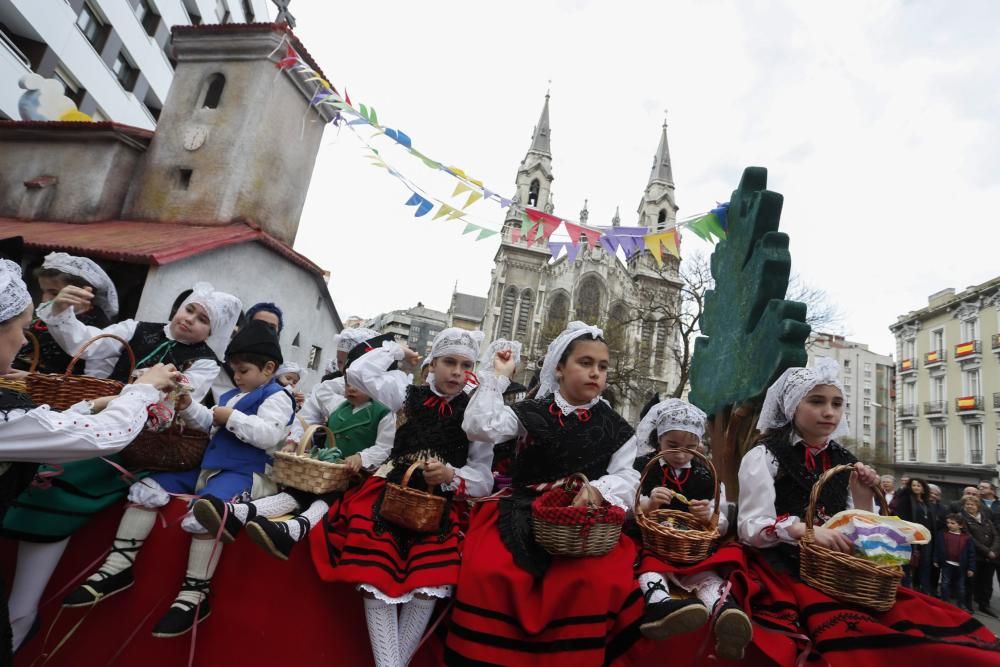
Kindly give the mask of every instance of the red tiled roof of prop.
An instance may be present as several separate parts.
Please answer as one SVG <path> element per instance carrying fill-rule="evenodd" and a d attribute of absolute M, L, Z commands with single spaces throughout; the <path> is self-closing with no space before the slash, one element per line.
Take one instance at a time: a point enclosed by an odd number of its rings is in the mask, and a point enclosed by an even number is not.
<path fill-rule="evenodd" d="M 163 265 L 216 249 L 250 241 L 258 242 L 312 273 L 322 277 L 325 273 L 320 267 L 279 240 L 254 227 L 242 222 L 215 225 L 115 220 L 84 223 L 27 221 L 0 217 L 0 238 L 22 236 L 26 246 L 43 250 L 59 250 L 130 263 Z"/>
<path fill-rule="evenodd" d="M 110 130 L 124 134 L 133 138 L 148 142 L 154 135 L 153 131 L 111 121 L 35 121 L 13 120 L 0 120 L 0 129 L 8 128 L 13 129 L 35 129 L 55 131 L 83 130 L 90 131 L 106 131 Z"/>
<path fill-rule="evenodd" d="M 201 33 L 224 34 L 236 32 L 259 32 L 266 30 L 283 33 L 287 35 L 293 47 L 306 63 L 329 83 L 329 79 L 319 65 L 287 24 L 283 23 L 238 23 L 216 24 L 186 25 L 177 25 L 172 29 L 176 33 Z M 279 55 L 284 56 L 283 52 Z"/>

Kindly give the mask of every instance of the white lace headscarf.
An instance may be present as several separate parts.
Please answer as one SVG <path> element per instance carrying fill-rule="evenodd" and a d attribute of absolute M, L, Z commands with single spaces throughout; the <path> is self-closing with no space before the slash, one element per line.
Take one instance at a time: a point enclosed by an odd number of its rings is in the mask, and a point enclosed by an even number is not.
<path fill-rule="evenodd" d="M 640 422 L 636 430 L 636 434 L 639 447 L 639 453 L 643 454 L 654 451 L 650 444 L 651 436 L 654 431 L 658 437 L 670 431 L 682 431 L 694 434 L 701 440 L 704 435 L 707 416 L 702 410 L 683 400 L 675 398 L 669 398 L 658 403 L 650 409 Z"/>
<path fill-rule="evenodd" d="M 428 359 L 432 360 L 444 356 L 453 355 L 468 359 L 474 362 L 478 359 L 481 343 L 486 336 L 481 330 L 467 330 L 455 327 L 451 327 L 443 330 L 437 334 L 432 344 Z"/>
<path fill-rule="evenodd" d="M 199 304 L 205 309 L 209 317 L 211 330 L 206 342 L 219 359 L 224 359 L 226 347 L 232 338 L 232 334 L 242 309 L 242 303 L 238 298 L 230 294 L 215 290 L 213 286 L 206 282 L 198 282 L 193 287 L 193 291 L 184 301 L 181 306 L 182 309 L 191 303 Z"/>
<path fill-rule="evenodd" d="M 104 313 L 108 318 L 112 318 L 118 313 L 119 307 L 117 290 L 112 280 L 101 267 L 89 258 L 70 255 L 62 252 L 52 252 L 45 257 L 41 268 L 55 270 L 83 279 L 94 288 L 94 302 Z"/>
<path fill-rule="evenodd" d="M 7 259 L 0 259 L 0 323 L 6 322 L 21 314 L 32 301 L 26 285 L 23 280 L 20 266 L 14 262 Z"/>
<path fill-rule="evenodd" d="M 797 367 L 787 369 L 768 390 L 763 405 L 757 428 L 761 432 L 782 427 L 792 422 L 798 405 L 813 388 L 820 385 L 835 386 L 844 396 L 844 388 L 840 380 L 840 364 L 834 359 L 823 357 L 815 358 L 813 368 Z M 829 438 L 835 439 L 848 433 L 848 425 L 845 411 L 838 425 Z"/>
<path fill-rule="evenodd" d="M 299 375 L 299 381 L 303 380 L 307 372 L 306 370 L 294 361 L 285 361 L 275 372 L 275 377 L 279 377 L 287 373 L 293 373 Z"/>
<path fill-rule="evenodd" d="M 479 374 L 490 374 L 495 375 L 493 364 L 494 357 L 499 351 L 510 350 L 515 367 L 519 366 L 521 359 L 522 343 L 518 341 L 513 341 L 501 338 L 490 343 L 480 357 L 480 363 Z"/>
<path fill-rule="evenodd" d="M 557 367 L 562 356 L 570 343 L 581 336 L 588 335 L 595 337 L 603 337 L 603 329 L 578 321 L 571 321 L 563 332 L 552 341 L 548 347 L 540 374 L 540 382 L 536 398 L 543 398 L 555 392 L 558 388 Z"/>
<path fill-rule="evenodd" d="M 379 336 L 379 332 L 368 328 L 359 327 L 345 329 L 335 336 L 334 341 L 337 352 L 349 352 L 356 346 L 372 338 Z"/>

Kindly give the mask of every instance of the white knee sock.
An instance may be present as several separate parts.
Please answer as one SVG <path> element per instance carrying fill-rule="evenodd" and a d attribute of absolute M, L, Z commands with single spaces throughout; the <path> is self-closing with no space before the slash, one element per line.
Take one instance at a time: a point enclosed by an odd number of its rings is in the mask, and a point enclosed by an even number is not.
<path fill-rule="evenodd" d="M 663 585 L 664 589 L 667 589 L 667 582 L 661 574 L 654 572 L 647 572 L 639 575 L 638 579 L 641 591 L 645 596 L 649 590 L 649 583 L 658 583 Z M 657 589 L 649 593 L 647 599 L 647 604 L 651 604 L 660 602 L 671 599 L 668 591 Z"/>
<path fill-rule="evenodd" d="M 717 575 L 713 572 L 705 572 L 698 583 L 695 592 L 699 600 L 703 602 L 710 612 L 713 611 L 716 604 L 721 597 L 721 592 L 726 583 Z"/>
<path fill-rule="evenodd" d="M 329 509 L 329 505 L 325 501 L 319 500 L 315 500 L 305 511 L 298 515 L 308 521 L 310 529 L 318 523 L 325 515 Z M 289 535 L 296 541 L 301 540 L 308 531 L 303 529 L 299 522 L 295 521 L 290 521 L 286 524 L 289 531 Z"/>
<path fill-rule="evenodd" d="M 185 585 L 191 580 L 208 582 L 212 579 L 221 555 L 223 545 L 211 539 L 202 539 L 192 538 L 191 543 L 187 568 L 185 575 Z M 184 600 L 196 605 L 207 597 L 207 587 L 202 587 L 206 589 L 182 589 L 175 600 Z"/>
<path fill-rule="evenodd" d="M 266 517 L 273 517 L 295 512 L 299 509 L 299 504 L 292 495 L 283 492 L 274 495 L 265 497 L 252 501 L 252 503 L 260 515 Z M 245 517 L 236 516 L 245 523 Z M 240 505 L 234 505 L 235 509 Z M 245 508 L 241 508 L 246 512 Z"/>
<path fill-rule="evenodd" d="M 18 541 L 17 567 L 10 594 L 8 604 L 13 636 L 13 649 L 17 650 L 24 638 L 30 630 L 37 616 L 40 599 L 69 542 L 69 537 L 58 542 L 42 543 Z"/>
<path fill-rule="evenodd" d="M 396 606 L 385 603 L 379 600 L 365 597 L 364 602 L 365 612 L 369 636 L 376 667 L 401 667 L 398 633 L 398 622 Z"/>
<path fill-rule="evenodd" d="M 114 548 L 124 550 L 124 553 L 113 550 L 98 571 L 113 575 L 131 567 L 143 543 L 148 536 L 155 524 L 157 512 L 136 507 L 128 507 L 122 517 L 114 542 Z M 102 579 L 95 574 L 88 579 Z"/>
<path fill-rule="evenodd" d="M 401 665 L 407 665 L 415 652 L 436 606 L 436 599 L 427 599 L 415 597 L 411 601 L 401 605 L 399 620 L 399 648 L 401 660 Z"/>

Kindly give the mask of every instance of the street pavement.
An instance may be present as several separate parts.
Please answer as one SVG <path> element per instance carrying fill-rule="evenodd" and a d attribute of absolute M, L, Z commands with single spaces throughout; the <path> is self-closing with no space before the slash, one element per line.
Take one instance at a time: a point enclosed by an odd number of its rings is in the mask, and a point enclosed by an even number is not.
<path fill-rule="evenodd" d="M 1000 637 L 1000 619 L 995 618 L 977 611 L 975 614 L 975 618 L 992 631 L 996 636 Z"/>

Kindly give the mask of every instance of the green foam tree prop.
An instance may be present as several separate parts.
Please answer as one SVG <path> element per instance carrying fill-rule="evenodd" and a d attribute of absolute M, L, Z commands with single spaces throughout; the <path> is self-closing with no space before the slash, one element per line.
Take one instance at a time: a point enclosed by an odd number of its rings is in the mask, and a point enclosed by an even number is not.
<path fill-rule="evenodd" d="M 807 358 L 804 343 L 811 329 L 806 323 L 806 306 L 802 303 L 784 300 L 791 267 L 788 236 L 778 231 L 783 197 L 766 189 L 767 171 L 760 167 L 748 167 L 744 171 L 738 188 L 733 192 L 728 213 L 727 239 L 718 244 L 710 259 L 715 288 L 706 293 L 701 325 L 703 335 L 696 340 L 691 367 L 691 401 L 709 415 L 715 465 L 728 488 L 734 488 L 738 463 L 753 433 L 761 398 L 771 383 L 788 367 L 805 365 Z"/>

